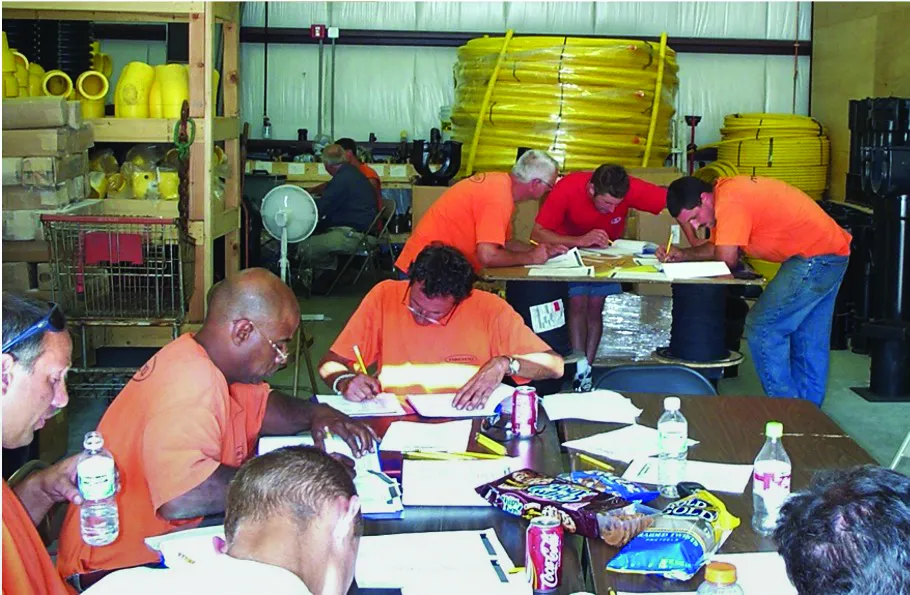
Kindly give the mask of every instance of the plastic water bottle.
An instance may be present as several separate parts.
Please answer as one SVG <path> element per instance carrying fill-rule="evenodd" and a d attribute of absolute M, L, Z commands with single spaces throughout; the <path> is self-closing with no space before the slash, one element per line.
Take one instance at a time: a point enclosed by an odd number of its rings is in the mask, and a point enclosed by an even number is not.
<path fill-rule="evenodd" d="M 781 507 L 790 495 L 791 475 L 792 467 L 791 462 L 781 442 L 783 427 L 781 423 L 772 421 L 766 424 L 766 442 L 755 459 L 753 474 L 753 499 L 754 509 L 752 525 L 756 532 L 765 536 L 771 535 L 776 527 Z"/>
<path fill-rule="evenodd" d="M 678 498 L 679 494 L 676 485 L 682 480 L 685 470 L 688 446 L 688 426 L 687 421 L 680 411 L 680 397 L 671 396 L 664 399 L 664 411 L 657 424 L 659 448 L 659 459 L 658 476 L 660 484 L 660 491 L 663 496 L 669 498 Z"/>
<path fill-rule="evenodd" d="M 119 534 L 119 514 L 115 496 L 117 489 L 117 484 L 115 463 L 111 453 L 103 448 L 104 440 L 99 432 L 89 432 L 84 436 L 84 451 L 77 465 L 77 482 L 80 493 L 84 501 L 81 507 L 80 520 L 81 539 L 87 544 L 95 547 L 107 545 L 115 541 Z"/>
<path fill-rule="evenodd" d="M 722 562 L 710 562 L 706 568 L 705 575 L 705 580 L 699 587 L 697 591 L 697 595 L 744 595 L 744 591 L 737 583 L 737 575 L 735 565 Z"/>

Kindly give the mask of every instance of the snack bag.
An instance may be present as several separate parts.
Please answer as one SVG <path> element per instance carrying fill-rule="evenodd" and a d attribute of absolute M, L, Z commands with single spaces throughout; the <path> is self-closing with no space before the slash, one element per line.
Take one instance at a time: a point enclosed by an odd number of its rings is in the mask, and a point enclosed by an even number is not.
<path fill-rule="evenodd" d="M 650 527 L 631 540 L 607 566 L 608 570 L 625 573 L 654 574 L 677 580 L 689 580 L 711 558 L 723 542 L 726 533 L 736 528 L 741 521 L 729 513 L 721 500 L 705 490 L 699 490 L 692 495 L 669 504 Z"/>
<path fill-rule="evenodd" d="M 659 497 L 659 489 L 650 489 L 605 471 L 593 470 L 586 470 L 562 474 L 557 478 L 580 484 L 595 490 L 616 495 L 628 501 L 645 503 Z"/>

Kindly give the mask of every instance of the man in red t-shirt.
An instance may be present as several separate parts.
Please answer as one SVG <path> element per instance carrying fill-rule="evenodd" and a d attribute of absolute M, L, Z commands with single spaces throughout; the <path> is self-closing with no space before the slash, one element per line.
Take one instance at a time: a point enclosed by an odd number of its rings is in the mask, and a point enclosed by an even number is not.
<path fill-rule="evenodd" d="M 593 171 L 574 172 L 559 180 L 541 206 L 530 238 L 541 243 L 560 244 L 569 247 L 607 247 L 612 240 L 623 236 L 628 210 L 632 208 L 657 215 L 666 208 L 667 189 L 630 176 L 621 165 L 603 164 Z M 585 353 L 578 363 L 573 388 L 580 393 L 592 389 L 591 369 L 602 334 L 602 312 L 606 296 L 621 293 L 621 284 L 616 282 L 598 283 L 569 283 L 569 324 L 573 351 Z M 692 246 L 698 241 L 688 226 L 682 227 Z"/>

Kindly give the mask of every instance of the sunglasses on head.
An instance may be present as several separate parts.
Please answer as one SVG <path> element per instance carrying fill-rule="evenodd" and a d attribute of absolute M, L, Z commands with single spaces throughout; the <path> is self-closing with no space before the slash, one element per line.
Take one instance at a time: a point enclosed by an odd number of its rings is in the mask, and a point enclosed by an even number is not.
<path fill-rule="evenodd" d="M 56 303 L 48 303 L 50 309 L 48 313 L 30 326 L 24 331 L 10 340 L 3 343 L 2 348 L 2 353 L 7 353 L 16 345 L 48 330 L 55 332 L 59 332 L 64 330 L 66 325 L 66 320 L 62 311 Z"/>

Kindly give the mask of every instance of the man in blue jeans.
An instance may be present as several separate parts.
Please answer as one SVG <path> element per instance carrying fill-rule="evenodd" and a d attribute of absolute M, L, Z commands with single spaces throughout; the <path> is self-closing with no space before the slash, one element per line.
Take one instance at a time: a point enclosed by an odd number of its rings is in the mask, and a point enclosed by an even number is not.
<path fill-rule="evenodd" d="M 671 248 L 668 254 L 660 247 L 657 257 L 667 261 L 724 260 L 731 268 L 737 263 L 741 249 L 749 256 L 783 264 L 746 318 L 746 333 L 751 354 L 764 390 L 768 396 L 804 398 L 820 406 L 824 400 L 828 372 L 830 336 L 835 299 L 848 264 L 851 237 L 805 193 L 779 180 L 757 177 L 737 176 L 718 180 L 712 185 L 693 177 L 680 178 L 669 185 L 667 201 L 670 214 L 696 228 L 707 227 L 713 230 L 711 242 L 687 249 Z"/>

